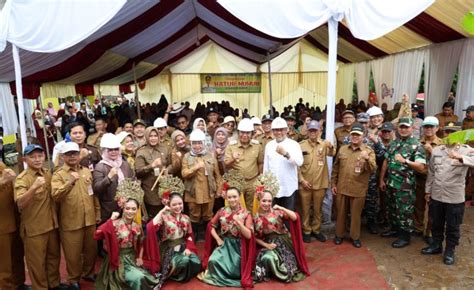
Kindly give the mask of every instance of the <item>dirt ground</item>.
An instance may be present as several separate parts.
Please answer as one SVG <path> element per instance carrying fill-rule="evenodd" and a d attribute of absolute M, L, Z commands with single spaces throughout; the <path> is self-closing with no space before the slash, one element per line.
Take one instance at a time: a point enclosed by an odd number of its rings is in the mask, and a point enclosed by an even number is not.
<path fill-rule="evenodd" d="M 366 230 L 361 238 L 363 243 L 375 257 L 379 272 L 383 275 L 390 286 L 395 289 L 474 289 L 474 253 L 472 244 L 474 240 L 474 207 L 469 206 L 465 208 L 464 223 L 461 227 L 461 235 L 460 246 L 456 248 L 456 263 L 450 267 L 442 263 L 442 255 L 435 255 L 425 256 L 420 254 L 420 250 L 427 245 L 421 237 L 414 237 L 410 246 L 402 249 L 395 249 L 391 247 L 392 238 L 387 239 L 376 235 L 370 235 Z"/>

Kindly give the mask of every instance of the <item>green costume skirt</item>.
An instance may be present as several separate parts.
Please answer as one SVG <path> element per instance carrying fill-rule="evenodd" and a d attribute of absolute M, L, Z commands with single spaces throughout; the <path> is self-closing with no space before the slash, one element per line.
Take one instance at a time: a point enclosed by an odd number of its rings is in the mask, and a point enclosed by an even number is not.
<path fill-rule="evenodd" d="M 240 238 L 228 237 L 224 237 L 223 241 L 224 241 L 223 245 L 214 249 L 209 259 L 207 269 L 197 276 L 199 279 L 208 284 L 217 286 L 236 287 L 241 287 L 241 243 Z"/>
<path fill-rule="evenodd" d="M 160 281 L 158 285 L 158 289 L 162 287 L 164 282 L 168 279 L 180 282 L 184 282 L 188 281 L 193 277 L 197 275 L 201 269 L 201 261 L 193 252 L 188 256 L 184 255 L 185 245 L 184 239 L 180 239 L 164 241 L 160 245 L 161 270 L 157 276 Z"/>
<path fill-rule="evenodd" d="M 118 290 L 122 289 L 145 290 L 152 289 L 160 281 L 144 269 L 136 266 L 135 252 L 133 248 L 120 248 L 119 260 L 120 264 L 118 269 L 114 271 L 110 270 L 109 258 L 107 255 L 104 259 L 99 273 L 96 280 L 94 288 L 96 290 Z"/>
<path fill-rule="evenodd" d="M 276 248 L 272 250 L 262 249 L 257 257 L 255 269 L 253 273 L 254 281 L 260 282 L 263 281 L 267 281 L 272 277 L 285 282 L 295 282 L 303 280 L 305 276 L 300 270 L 298 266 L 291 239 L 289 234 L 278 235 L 278 234 L 267 235 L 265 239 L 265 243 L 272 243 L 276 244 Z"/>

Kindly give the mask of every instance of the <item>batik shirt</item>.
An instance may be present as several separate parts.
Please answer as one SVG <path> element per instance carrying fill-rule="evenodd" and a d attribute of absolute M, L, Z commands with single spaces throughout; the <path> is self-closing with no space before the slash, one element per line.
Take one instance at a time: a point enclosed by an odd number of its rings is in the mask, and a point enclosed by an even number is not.
<path fill-rule="evenodd" d="M 268 214 L 264 215 L 257 213 L 254 216 L 255 233 L 257 238 L 261 238 L 269 234 L 275 233 L 278 234 L 287 234 L 288 232 L 287 228 L 285 227 L 284 220 L 288 218 L 288 215 L 284 211 L 280 210 L 272 210 Z"/>
<path fill-rule="evenodd" d="M 191 223 L 189 218 L 187 215 L 181 214 L 179 218 L 175 217 L 169 210 L 162 213 L 162 218 L 160 232 L 160 237 L 161 241 L 173 240 L 185 237 L 188 233 L 192 232 L 191 227 Z"/>
<path fill-rule="evenodd" d="M 227 235 L 231 235 L 235 237 L 240 237 L 241 232 L 239 227 L 234 220 L 234 216 L 237 215 L 240 219 L 244 223 L 246 227 L 253 231 L 253 223 L 252 218 L 250 214 L 247 210 L 240 208 L 234 211 L 229 207 L 222 207 L 210 221 L 213 227 L 217 229 L 220 225 L 220 231 L 219 235 L 222 236 Z"/>
<path fill-rule="evenodd" d="M 137 241 L 141 243 L 144 237 L 141 227 L 137 223 L 133 222 L 130 224 L 126 223 L 124 219 L 113 220 L 113 223 L 117 237 L 118 242 L 120 248 L 127 248 L 134 247 Z"/>

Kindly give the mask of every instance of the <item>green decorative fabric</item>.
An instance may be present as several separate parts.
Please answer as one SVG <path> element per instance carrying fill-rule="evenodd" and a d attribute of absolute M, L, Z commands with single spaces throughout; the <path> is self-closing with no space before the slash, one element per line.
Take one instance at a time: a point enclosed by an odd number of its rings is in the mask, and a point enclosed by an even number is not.
<path fill-rule="evenodd" d="M 199 279 L 208 284 L 223 287 L 241 287 L 241 259 L 240 238 L 226 237 L 223 239 L 224 243 L 221 247 L 216 247 L 209 259 L 207 270 L 199 275 L 198 276 Z"/>
<path fill-rule="evenodd" d="M 185 245 L 184 238 L 163 241 L 160 245 L 160 253 L 162 270 L 160 273 L 160 279 L 164 280 L 169 279 L 180 282 L 184 282 L 188 281 L 195 276 L 201 271 L 201 261 L 193 252 L 188 256 L 184 255 Z M 176 246 L 180 249 L 175 250 Z"/>
<path fill-rule="evenodd" d="M 298 268 L 296 258 L 294 255 L 294 249 L 289 234 L 271 234 L 264 239 L 268 243 L 274 243 L 278 246 L 272 250 L 262 249 L 257 258 L 255 271 L 254 272 L 254 281 L 267 281 L 272 277 L 285 282 L 297 282 L 303 280 L 306 276 Z"/>
<path fill-rule="evenodd" d="M 135 252 L 133 248 L 121 248 L 119 257 L 120 261 L 119 268 L 115 271 L 110 271 L 109 259 L 108 256 L 105 257 L 95 283 L 94 289 L 97 290 L 122 290 L 120 289 L 145 290 L 151 289 L 160 281 L 145 270 L 135 265 Z"/>

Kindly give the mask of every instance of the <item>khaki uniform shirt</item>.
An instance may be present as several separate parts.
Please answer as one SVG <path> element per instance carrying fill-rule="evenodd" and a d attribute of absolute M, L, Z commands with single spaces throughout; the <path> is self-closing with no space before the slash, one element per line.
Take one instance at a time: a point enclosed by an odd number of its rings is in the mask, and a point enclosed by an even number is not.
<path fill-rule="evenodd" d="M 331 184 L 332 182 L 332 187 L 337 186 L 337 194 L 341 194 L 354 197 L 365 197 L 368 189 L 368 183 L 371 173 L 375 172 L 376 168 L 375 153 L 371 148 L 364 144 L 354 150 L 351 145 L 345 145 L 341 147 L 336 158 L 333 166 Z M 363 150 L 368 152 L 369 158 L 367 161 L 359 157 Z"/>
<path fill-rule="evenodd" d="M 20 235 L 31 237 L 45 233 L 58 228 L 58 223 L 56 211 L 56 205 L 51 196 L 51 173 L 45 168 L 39 171 L 35 171 L 29 168 L 20 174 L 19 174 L 15 182 L 14 191 L 16 200 L 27 192 L 33 184 L 37 177 L 44 177 L 46 181 L 42 188 L 39 188 L 34 194 L 29 204 L 20 211 L 21 217 Z"/>
<path fill-rule="evenodd" d="M 219 170 L 217 160 L 209 153 L 203 156 L 192 156 L 188 151 L 185 155 L 182 161 L 182 169 L 181 173 L 186 187 L 185 195 L 184 202 L 193 202 L 199 204 L 210 203 L 214 198 L 216 192 L 221 190 L 222 180 Z M 205 168 L 202 168 L 196 171 L 194 169 L 195 164 L 202 160 L 205 164 Z M 210 184 L 211 181 L 215 184 Z"/>
<path fill-rule="evenodd" d="M 321 189 L 328 188 L 329 184 L 329 178 L 327 160 L 326 156 L 334 156 L 336 152 L 335 147 L 331 148 L 328 147 L 324 140 L 319 139 L 313 144 L 309 139 L 301 142 L 300 143 L 301 148 L 304 160 L 302 166 L 298 170 L 298 177 L 299 181 L 304 180 L 308 181 L 312 186 L 312 188 L 316 190 Z"/>
<path fill-rule="evenodd" d="M 428 174 L 426 184 L 426 192 L 431 194 L 431 198 L 438 201 L 452 204 L 463 203 L 465 200 L 465 178 L 469 167 L 474 167 L 474 155 L 470 146 L 466 145 L 460 145 L 449 147 L 445 145 L 440 145 L 434 149 L 429 163 Z M 451 150 L 459 152 L 463 157 L 463 161 L 462 163 L 449 157 L 448 155 Z"/>
<path fill-rule="evenodd" d="M 432 147 L 434 149 L 435 147 L 440 145 L 444 143 L 442 139 L 436 136 L 435 136 L 434 140 L 430 142 L 429 143 Z M 420 140 L 420 143 L 424 145 L 428 143 L 429 142 L 426 141 L 425 136 L 422 136 Z M 426 156 L 428 162 L 430 158 L 430 153 L 426 150 L 425 149 L 425 152 Z"/>
<path fill-rule="evenodd" d="M 169 151 L 171 151 L 173 147 L 173 143 L 170 136 L 166 135 L 164 139 L 160 139 L 160 145 L 158 146 L 163 147 L 167 147 L 165 148 Z"/>
<path fill-rule="evenodd" d="M 240 153 L 239 161 L 233 161 L 232 168 L 239 171 L 247 181 L 253 179 L 259 175 L 261 167 L 263 163 L 263 156 L 264 156 L 262 147 L 257 140 L 252 139 L 247 147 L 240 143 L 240 141 L 231 141 L 227 147 L 225 151 L 225 155 L 224 162 L 226 163 L 233 159 L 233 153 Z"/>
<path fill-rule="evenodd" d="M 434 116 L 437 117 L 439 121 L 439 126 L 440 128 L 444 128 L 448 123 L 452 122 L 454 123 L 458 121 L 458 117 L 457 115 L 453 115 L 449 117 L 445 116 L 441 113 L 438 114 Z"/>
<path fill-rule="evenodd" d="M 263 150 L 265 150 L 265 147 L 267 143 L 274 139 L 272 135 L 271 134 L 268 138 L 265 134 L 262 135 L 257 138 L 257 140 L 262 146 Z"/>
<path fill-rule="evenodd" d="M 462 124 L 462 130 L 473 129 L 474 129 L 474 119 L 471 120 L 471 119 L 464 118 Z"/>
<path fill-rule="evenodd" d="M 0 234 L 5 234 L 14 232 L 17 230 L 18 214 L 14 200 L 13 191 L 13 187 L 14 181 L 1 185 L 0 186 Z M 0 161 L 0 175 L 3 174 L 3 170 L 7 168 L 7 167 L 4 163 Z"/>
<path fill-rule="evenodd" d="M 96 217 L 100 217 L 100 207 L 97 209 L 94 202 L 92 184 L 92 176 L 90 170 L 81 166 L 76 169 L 71 168 L 67 165 L 62 165 L 53 175 L 51 183 L 52 189 L 52 198 L 59 204 L 59 226 L 61 230 L 68 231 L 76 230 L 88 226 L 95 225 L 96 221 Z M 78 173 L 80 177 L 73 185 L 68 182 L 73 178 L 70 173 L 74 171 Z"/>
<path fill-rule="evenodd" d="M 153 191 L 150 191 L 157 177 L 154 173 L 154 169 L 150 166 L 153 161 L 158 158 L 161 158 L 162 165 L 158 168 L 161 170 L 165 168 L 169 170 L 168 173 L 172 175 L 171 155 L 171 151 L 167 151 L 166 147 L 162 147 L 158 146 L 152 147 L 147 145 L 141 147 L 138 151 L 135 158 L 135 166 L 136 176 L 141 180 L 141 184 L 145 194 L 144 199 L 145 203 L 156 206 L 161 204 L 161 198 L 157 195 L 159 187 L 160 186 L 156 185 Z"/>
<path fill-rule="evenodd" d="M 101 135 L 105 134 L 103 133 L 98 133 L 98 132 L 91 135 L 87 138 L 87 142 L 86 143 L 93 146 L 98 147 L 100 147 L 100 142 L 102 137 Z"/>
<path fill-rule="evenodd" d="M 334 134 L 337 140 L 337 148 L 339 148 L 343 143 L 345 137 L 350 135 L 350 129 L 351 128 L 347 129 L 343 126 L 342 127 L 336 128 L 334 132 Z"/>

